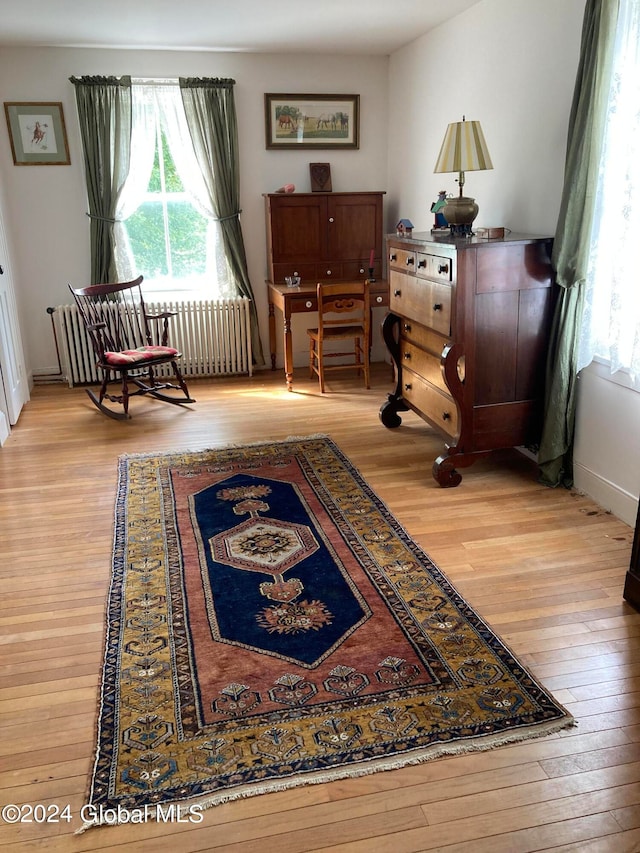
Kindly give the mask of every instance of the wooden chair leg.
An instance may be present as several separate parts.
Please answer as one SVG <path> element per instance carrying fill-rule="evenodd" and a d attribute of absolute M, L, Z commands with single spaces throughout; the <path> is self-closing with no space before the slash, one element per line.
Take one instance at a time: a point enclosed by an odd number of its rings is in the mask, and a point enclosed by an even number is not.
<path fill-rule="evenodd" d="M 102 404 L 107 393 L 107 389 L 109 377 L 109 373 L 105 371 L 103 377 L 103 381 L 100 389 L 99 396 L 99 400 L 100 404 Z"/>
<path fill-rule="evenodd" d="M 124 413 L 128 417 L 129 396 L 128 383 L 128 378 L 126 373 L 122 373 L 122 402 Z"/>
<path fill-rule="evenodd" d="M 174 360 L 171 364 L 177 381 L 179 385 L 185 396 L 189 402 L 196 402 L 190 396 L 187 385 L 177 364 Z"/>

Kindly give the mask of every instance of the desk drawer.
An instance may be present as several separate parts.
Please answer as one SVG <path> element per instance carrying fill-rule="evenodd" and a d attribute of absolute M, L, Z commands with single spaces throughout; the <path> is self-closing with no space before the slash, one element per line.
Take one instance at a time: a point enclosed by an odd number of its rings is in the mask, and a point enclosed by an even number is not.
<path fill-rule="evenodd" d="M 315 264 L 283 263 L 278 263 L 273 265 L 274 284 L 284 284 L 286 276 L 300 275 L 303 284 L 315 284 L 318 278 Z"/>
<path fill-rule="evenodd" d="M 426 381 L 422 377 L 410 370 L 403 367 L 402 374 L 402 394 L 403 398 L 435 425 L 451 437 L 457 436 L 459 422 L 457 406 L 451 396 L 444 393 Z"/>
<path fill-rule="evenodd" d="M 317 312 L 318 306 L 316 293 L 308 293 L 294 296 L 295 297 L 289 297 L 289 305 L 291 313 L 296 313 Z"/>

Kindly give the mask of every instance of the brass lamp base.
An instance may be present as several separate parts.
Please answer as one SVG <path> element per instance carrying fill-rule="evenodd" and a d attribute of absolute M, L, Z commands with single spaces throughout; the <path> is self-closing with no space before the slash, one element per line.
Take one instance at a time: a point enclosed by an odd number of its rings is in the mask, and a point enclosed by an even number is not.
<path fill-rule="evenodd" d="M 441 211 L 448 224 L 451 228 L 451 234 L 460 236 L 472 234 L 472 224 L 478 213 L 479 209 L 474 199 L 469 197 L 460 196 L 448 198 L 446 205 Z"/>

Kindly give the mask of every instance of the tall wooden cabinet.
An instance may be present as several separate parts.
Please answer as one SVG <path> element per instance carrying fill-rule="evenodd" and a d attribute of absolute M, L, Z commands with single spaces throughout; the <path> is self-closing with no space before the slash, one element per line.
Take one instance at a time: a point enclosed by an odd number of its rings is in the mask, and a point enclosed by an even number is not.
<path fill-rule="evenodd" d="M 413 410 L 442 434 L 446 449 L 433 463 L 433 475 L 441 486 L 457 486 L 462 479 L 456 468 L 471 464 L 478 456 L 499 448 L 536 444 L 540 434 L 546 357 L 555 291 L 550 260 L 552 239 L 513 234 L 503 239 L 490 241 L 467 237 L 459 238 L 421 233 L 410 238 L 390 236 L 387 241 L 390 294 L 390 312 L 383 323 L 383 333 L 396 367 L 397 386 L 379 412 L 382 423 L 391 429 L 401 423 L 399 412 Z"/>
<path fill-rule="evenodd" d="M 381 278 L 383 242 L 382 192 L 322 193 L 265 194 L 267 234 L 268 280 L 279 285 L 286 276 L 298 274 L 304 283 L 328 280 L 357 280 L 368 274 L 372 249 L 374 253 L 374 277 Z"/>

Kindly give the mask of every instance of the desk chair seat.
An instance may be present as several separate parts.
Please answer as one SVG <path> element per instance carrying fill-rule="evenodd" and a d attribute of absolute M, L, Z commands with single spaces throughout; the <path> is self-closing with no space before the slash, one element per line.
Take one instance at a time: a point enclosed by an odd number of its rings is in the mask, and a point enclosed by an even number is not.
<path fill-rule="evenodd" d="M 368 282 L 353 282 L 349 283 L 318 283 L 317 288 L 318 316 L 318 327 L 307 329 L 309 340 L 309 356 L 310 376 L 318 375 L 321 393 L 325 393 L 325 374 L 329 372 L 355 370 L 364 376 L 366 389 L 370 388 L 370 332 L 371 326 Z M 353 348 L 346 351 L 342 348 L 337 351 L 332 345 L 335 341 L 353 340 Z M 327 359 L 341 359 L 340 363 L 327 363 Z M 351 360 L 343 361 L 351 355 Z M 329 344 L 329 349 L 325 348 L 325 344 Z"/>

